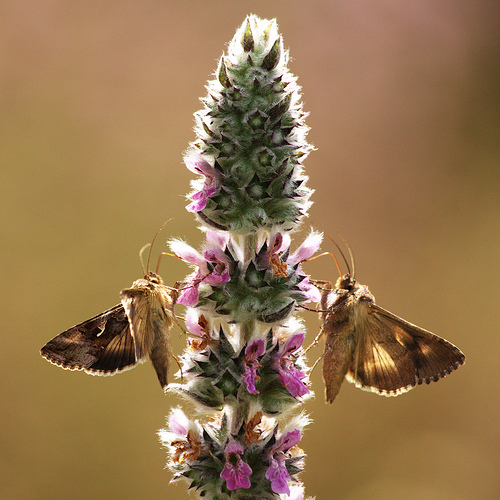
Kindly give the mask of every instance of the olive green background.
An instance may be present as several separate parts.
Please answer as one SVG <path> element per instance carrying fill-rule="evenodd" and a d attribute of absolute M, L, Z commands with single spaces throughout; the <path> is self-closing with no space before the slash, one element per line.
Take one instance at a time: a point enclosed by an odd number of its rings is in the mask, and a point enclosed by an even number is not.
<path fill-rule="evenodd" d="M 395 398 L 378 397 L 345 383 L 334 405 L 324 404 L 320 369 L 311 375 L 316 397 L 303 407 L 314 420 L 300 443 L 308 455 L 304 480 L 307 494 L 322 499 L 490 499 L 499 496 L 499 302 L 500 200 L 498 84 L 500 6 L 490 1 L 459 2 L 426 0 L 290 1 L 41 1 L 0 2 L 0 186 L 2 310 L 1 314 L 0 497 L 8 499 L 173 499 L 186 497 L 184 485 L 169 485 L 170 473 L 163 469 L 167 457 L 155 437 L 171 407 L 182 402 L 176 397 L 163 395 L 150 364 L 108 379 L 60 370 L 39 357 L 39 348 L 55 334 L 118 303 L 118 291 L 142 276 L 138 253 L 167 218 L 174 218 L 160 235 L 152 259 L 154 263 L 169 236 L 179 236 L 197 247 L 203 240 L 193 216 L 184 210 L 191 174 L 182 164 L 182 154 L 194 137 L 192 115 L 225 46 L 248 13 L 276 19 L 292 58 L 290 66 L 302 86 L 310 140 L 317 148 L 305 162 L 315 204 L 294 243 L 299 244 L 311 225 L 335 238 L 339 230 L 355 250 L 357 280 L 369 286 L 381 306 L 456 343 L 467 355 L 466 365 L 442 381 Z M 336 280 L 337 271 L 330 257 L 304 264 L 315 278 Z M 189 269 L 178 260 L 164 257 L 160 271 L 169 285 L 186 275 Z M 320 327 L 315 313 L 304 313 L 310 342 Z M 174 332 L 175 351 L 181 353 L 186 340 Z M 322 353 L 320 347 L 310 352 L 311 363 Z M 327 239 L 322 248 L 333 252 L 335 246 Z"/>

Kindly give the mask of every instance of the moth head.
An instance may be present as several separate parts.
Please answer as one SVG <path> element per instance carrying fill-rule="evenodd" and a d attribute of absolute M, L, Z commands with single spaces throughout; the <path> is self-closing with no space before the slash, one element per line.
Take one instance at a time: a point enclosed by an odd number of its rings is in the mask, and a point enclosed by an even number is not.
<path fill-rule="evenodd" d="M 341 290 L 345 290 L 349 292 L 351 292 L 355 289 L 356 283 L 356 282 L 355 278 L 350 275 L 350 273 L 346 273 L 337 280 L 336 285 L 336 289 Z"/>
<path fill-rule="evenodd" d="M 357 288 L 355 276 L 355 264 L 354 257 L 351 246 L 348 243 L 341 235 L 339 235 L 342 239 L 348 250 L 351 262 L 351 266 L 350 266 L 348 261 L 344 253 L 338 244 L 331 238 L 327 235 L 330 240 L 335 244 L 339 251 L 346 265 L 348 273 L 342 275 L 341 269 L 339 264 L 337 260 L 333 254 L 332 255 L 336 263 L 340 276 L 336 283 L 336 290 L 344 290 L 348 292 L 353 292 Z M 351 271 L 351 267 L 352 265 L 352 274 Z"/>
<path fill-rule="evenodd" d="M 156 285 L 162 285 L 163 283 L 163 281 L 161 277 L 157 274 L 154 272 L 150 271 L 143 277 L 150 283 Z"/>

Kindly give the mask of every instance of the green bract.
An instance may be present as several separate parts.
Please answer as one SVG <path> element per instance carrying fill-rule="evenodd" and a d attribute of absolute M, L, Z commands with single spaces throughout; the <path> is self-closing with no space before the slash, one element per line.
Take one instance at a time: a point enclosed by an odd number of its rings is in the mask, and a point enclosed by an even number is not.
<path fill-rule="evenodd" d="M 274 21 L 267 24 L 250 17 L 237 32 L 229 46 L 228 53 L 220 59 L 215 79 L 207 83 L 208 95 L 204 100 L 204 109 L 196 114 L 198 140 L 192 144 L 187 156 L 201 156 L 214 168 L 213 183 L 205 203 L 191 205 L 190 209 L 197 212 L 201 220 L 213 228 L 230 231 L 236 234 L 248 234 L 264 228 L 277 231 L 287 231 L 295 227 L 310 205 L 308 201 L 312 191 L 305 187 L 306 176 L 302 172 L 301 162 L 312 148 L 305 140 L 308 128 L 305 124 L 299 90 L 294 77 L 286 67 L 288 52 L 284 49 Z M 196 182 L 191 196 L 195 201 L 199 186 Z"/>

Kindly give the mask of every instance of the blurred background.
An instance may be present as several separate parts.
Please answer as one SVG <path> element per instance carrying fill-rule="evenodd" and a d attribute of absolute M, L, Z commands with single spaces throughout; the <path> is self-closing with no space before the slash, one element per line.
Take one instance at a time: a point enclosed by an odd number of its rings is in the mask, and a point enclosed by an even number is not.
<path fill-rule="evenodd" d="M 369 286 L 381 306 L 452 341 L 467 354 L 466 365 L 442 381 L 395 398 L 378 397 L 345 383 L 333 406 L 324 404 L 320 369 L 311 375 L 316 397 L 304 407 L 314 421 L 300 443 L 309 456 L 303 478 L 307 494 L 321 499 L 491 499 L 499 497 L 499 253 L 500 249 L 499 52 L 500 3 L 483 0 L 465 2 L 420 0 L 298 1 L 211 2 L 22 0 L 0 3 L 0 186 L 2 310 L 1 319 L 0 498 L 11 499 L 187 498 L 184 485 L 169 485 L 170 473 L 163 468 L 167 458 L 156 437 L 170 408 L 182 402 L 175 396 L 163 396 L 150 363 L 109 379 L 61 370 L 42 359 L 38 349 L 56 334 L 118 303 L 120 290 L 142 275 L 138 252 L 167 218 L 174 217 L 161 234 L 153 253 L 153 263 L 171 235 L 197 246 L 203 241 L 193 216 L 184 210 L 191 174 L 182 164 L 182 154 L 194 137 L 192 115 L 226 45 L 248 13 L 276 19 L 292 58 L 290 68 L 299 78 L 310 128 L 309 139 L 317 148 L 304 163 L 315 203 L 295 240 L 297 246 L 311 225 L 335 238 L 338 230 L 354 248 L 358 281 Z M 163 258 L 161 272 L 169 285 L 189 272 L 180 260 Z M 316 279 L 336 279 L 338 273 L 330 258 L 305 264 Z M 309 341 L 320 327 L 316 314 L 306 313 Z M 175 351 L 181 352 L 186 340 L 174 332 Z M 323 345 L 310 352 L 311 363 L 321 354 Z M 335 250 L 327 239 L 322 250 Z"/>

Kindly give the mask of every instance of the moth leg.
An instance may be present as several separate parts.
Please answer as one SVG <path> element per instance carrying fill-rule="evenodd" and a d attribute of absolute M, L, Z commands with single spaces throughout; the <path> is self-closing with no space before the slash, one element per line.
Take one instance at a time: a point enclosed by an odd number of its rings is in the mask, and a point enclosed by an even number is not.
<path fill-rule="evenodd" d="M 337 337 L 333 343 L 327 346 L 326 347 L 324 352 L 315 362 L 310 370 L 310 374 L 311 373 L 319 362 L 335 345 L 339 337 Z M 324 332 L 322 328 L 319 333 L 313 342 L 305 351 L 306 352 L 312 347 L 318 343 L 320 338 L 323 334 Z"/>
<path fill-rule="evenodd" d="M 182 367 L 179 360 L 178 359 L 173 353 L 172 356 L 174 360 L 175 360 L 179 368 L 181 375 L 181 382 L 183 383 L 184 381 L 183 376 Z"/>
<path fill-rule="evenodd" d="M 322 312 L 326 312 L 324 313 L 330 312 L 330 310 L 326 310 L 316 309 L 311 308 L 301 305 L 297 305 L 297 308 L 299 308 L 312 312 L 318 313 Z"/>
<path fill-rule="evenodd" d="M 326 290 L 331 291 L 332 289 L 332 285 L 331 281 L 310 279 L 310 282 L 317 288 L 321 290 Z"/>
<path fill-rule="evenodd" d="M 316 366 L 319 362 L 321 360 L 322 360 L 325 355 L 327 351 L 325 351 L 315 362 L 311 368 L 310 367 L 309 374 L 311 374 Z"/>
<path fill-rule="evenodd" d="M 180 337 L 183 333 L 186 336 L 190 335 L 188 333 L 183 327 L 175 315 L 174 314 L 173 320 L 174 318 L 174 322 L 179 329 L 180 329 L 182 333 L 178 336 Z"/>
<path fill-rule="evenodd" d="M 178 293 L 181 290 L 180 287 L 185 282 L 181 281 L 177 281 L 174 285 L 174 287 L 172 287 L 165 285 L 167 288 L 173 292 L 173 300 L 172 311 L 177 301 Z M 174 322 L 184 335 L 188 335 L 187 331 L 183 328 L 174 312 L 173 317 Z M 172 255 L 165 252 L 162 254 Z M 185 318 L 179 317 L 183 320 Z"/>
<path fill-rule="evenodd" d="M 324 333 L 324 332 L 323 328 L 321 328 L 319 333 L 318 334 L 313 341 L 304 351 L 306 354 L 310 349 L 318 344 L 321 337 Z"/>
<path fill-rule="evenodd" d="M 180 335 L 179 333 L 179 338 L 183 336 L 183 335 L 188 336 L 189 336 L 189 332 L 187 332 L 179 321 L 179 319 L 185 322 L 186 318 L 183 316 L 179 316 L 175 315 L 174 320 L 174 321 L 176 325 L 181 331 Z"/>

